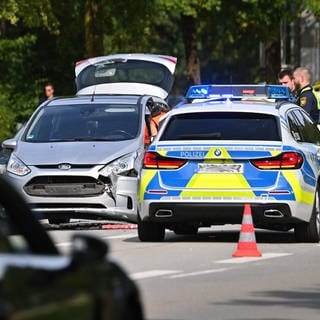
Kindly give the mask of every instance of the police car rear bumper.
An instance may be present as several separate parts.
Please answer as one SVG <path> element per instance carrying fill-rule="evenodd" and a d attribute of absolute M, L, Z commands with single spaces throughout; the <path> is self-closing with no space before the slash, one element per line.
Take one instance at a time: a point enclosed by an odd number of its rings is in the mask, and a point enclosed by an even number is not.
<path fill-rule="evenodd" d="M 167 225 L 182 223 L 193 223 L 203 225 L 228 224 L 241 224 L 244 207 L 244 203 L 207 203 L 203 202 L 199 203 L 192 203 L 156 202 L 149 204 L 149 215 L 142 217 L 142 220 L 160 223 Z M 257 226 L 266 227 L 271 227 L 280 224 L 286 227 L 287 225 L 289 230 L 294 224 L 298 223 L 300 219 L 293 217 L 289 205 L 285 203 L 268 203 L 264 204 L 260 203 L 251 203 L 254 224 Z"/>

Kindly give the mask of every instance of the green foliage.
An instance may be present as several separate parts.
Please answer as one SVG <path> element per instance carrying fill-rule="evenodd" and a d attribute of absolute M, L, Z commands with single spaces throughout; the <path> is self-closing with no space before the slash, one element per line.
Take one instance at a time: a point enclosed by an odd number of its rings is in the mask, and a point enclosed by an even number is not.
<path fill-rule="evenodd" d="M 187 84 L 186 72 L 188 57 L 185 49 L 187 45 L 182 21 L 186 17 L 194 23 L 192 39 L 201 63 L 201 78 L 204 83 L 255 82 L 266 80 L 266 70 L 259 66 L 259 43 L 262 42 L 271 47 L 279 42 L 279 25 L 282 18 L 288 23 L 298 17 L 304 8 L 310 8 L 320 19 L 320 0 L 230 0 L 137 0 L 133 1 L 117 0 L 98 0 L 103 8 L 103 33 L 96 36 L 103 38 L 105 54 L 124 52 L 146 52 L 173 55 L 178 57 L 178 61 L 174 94 L 184 94 Z M 86 58 L 85 43 L 86 45 L 84 20 L 86 8 L 85 3 L 91 0 L 0 0 L 0 140 L 9 137 L 16 131 L 16 123 L 25 121 L 38 104 L 45 82 L 50 81 L 55 83 L 57 95 L 70 95 L 74 93 L 74 62 Z"/>
<path fill-rule="evenodd" d="M 156 14 L 154 14 L 155 4 L 155 0 L 145 1 L 113 1 L 106 1 L 105 10 L 106 21 L 105 24 L 105 50 L 107 54 L 118 52 L 151 52 L 154 48 L 154 44 L 152 41 L 152 28 Z"/>
<path fill-rule="evenodd" d="M 318 0 L 306 0 L 304 1 L 306 6 L 306 7 L 310 9 L 319 19 L 320 17 L 320 1 Z"/>
<path fill-rule="evenodd" d="M 0 19 L 8 21 L 11 25 L 16 25 L 20 22 L 27 27 L 38 27 L 42 26 L 48 30 L 53 33 L 58 33 L 58 22 L 52 13 L 52 8 L 50 0 L 0 0 Z"/>
<path fill-rule="evenodd" d="M 26 59 L 31 59 L 32 55 L 32 48 L 36 40 L 35 36 L 27 34 L 27 35 L 13 39 L 0 39 L 0 74 L 2 74 L 0 85 L 0 101 L 1 105 L 0 130 L 0 136 L 4 136 L 15 131 L 15 124 L 18 122 L 23 121 L 31 114 L 38 102 L 34 94 L 36 91 L 32 82 L 31 83 L 27 80 L 32 72 L 30 65 L 26 64 Z"/>
<path fill-rule="evenodd" d="M 223 0 L 158 0 L 161 5 L 167 10 L 170 11 L 174 11 L 178 12 L 183 15 L 190 16 L 197 18 L 202 11 L 210 12 L 215 10 L 219 11 Z"/>
<path fill-rule="evenodd" d="M 1 141 L 10 136 L 14 130 L 14 114 L 13 112 L 8 104 L 9 97 L 8 96 L 5 89 L 1 85 L 0 87 L 0 141 Z"/>

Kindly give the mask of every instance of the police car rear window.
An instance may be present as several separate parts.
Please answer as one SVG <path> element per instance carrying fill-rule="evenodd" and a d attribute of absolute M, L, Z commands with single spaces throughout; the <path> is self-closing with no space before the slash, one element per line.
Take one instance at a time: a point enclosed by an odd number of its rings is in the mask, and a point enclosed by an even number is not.
<path fill-rule="evenodd" d="M 277 118 L 273 115 L 241 112 L 202 112 L 200 113 L 189 113 L 172 116 L 163 133 L 161 136 L 160 140 L 164 141 L 169 140 L 253 140 L 276 141 L 281 141 Z"/>

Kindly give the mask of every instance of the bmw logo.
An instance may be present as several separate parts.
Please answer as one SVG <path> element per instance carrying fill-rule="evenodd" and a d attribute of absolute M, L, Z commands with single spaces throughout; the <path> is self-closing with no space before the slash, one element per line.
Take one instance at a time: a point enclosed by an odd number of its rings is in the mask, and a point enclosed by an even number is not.
<path fill-rule="evenodd" d="M 214 152 L 214 155 L 218 157 L 221 156 L 222 152 L 220 149 L 216 149 Z"/>
<path fill-rule="evenodd" d="M 71 164 L 63 163 L 64 164 L 59 164 L 58 168 L 61 170 L 70 170 L 71 168 Z"/>

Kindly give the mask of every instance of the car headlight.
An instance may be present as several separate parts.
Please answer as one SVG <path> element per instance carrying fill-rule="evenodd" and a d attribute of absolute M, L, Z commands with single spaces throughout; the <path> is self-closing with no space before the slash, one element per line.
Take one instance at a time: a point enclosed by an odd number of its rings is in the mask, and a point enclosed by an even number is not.
<path fill-rule="evenodd" d="M 23 163 L 18 157 L 13 154 L 12 153 L 8 162 L 6 170 L 9 172 L 19 176 L 24 176 L 30 173 L 31 171 L 28 167 L 28 166 Z"/>
<path fill-rule="evenodd" d="M 131 170 L 135 168 L 135 162 L 137 155 L 135 152 L 128 155 L 126 155 L 110 163 L 103 168 L 100 172 L 101 175 L 105 176 L 109 176 L 112 174 L 118 175 Z"/>

